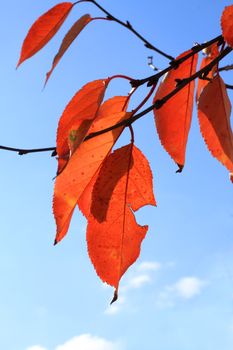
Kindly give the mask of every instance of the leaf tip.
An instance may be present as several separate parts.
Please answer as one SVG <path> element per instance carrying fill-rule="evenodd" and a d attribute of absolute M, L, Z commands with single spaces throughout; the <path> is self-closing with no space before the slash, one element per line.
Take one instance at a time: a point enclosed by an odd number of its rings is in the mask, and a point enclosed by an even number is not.
<path fill-rule="evenodd" d="M 55 238 L 54 242 L 54 246 L 56 246 L 58 244 L 58 240 Z"/>
<path fill-rule="evenodd" d="M 116 300 L 117 302 L 118 296 L 118 289 L 115 289 L 113 298 L 110 304 L 111 306 Z"/>
<path fill-rule="evenodd" d="M 229 174 L 230 178 L 230 180 L 233 184 L 233 173 L 231 173 Z"/>
<path fill-rule="evenodd" d="M 181 173 L 183 171 L 184 165 L 183 165 L 176 163 L 178 167 L 178 170 L 177 168 L 176 173 Z"/>

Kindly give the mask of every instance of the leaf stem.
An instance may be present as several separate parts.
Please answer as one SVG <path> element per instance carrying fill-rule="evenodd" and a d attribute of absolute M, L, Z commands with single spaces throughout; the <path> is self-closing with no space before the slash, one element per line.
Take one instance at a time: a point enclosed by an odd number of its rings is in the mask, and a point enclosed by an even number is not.
<path fill-rule="evenodd" d="M 218 56 L 207 65 L 203 68 L 188 78 L 181 79 L 176 88 L 160 100 L 156 100 L 154 104 L 137 114 L 132 116 L 129 118 L 110 127 L 94 133 L 89 134 L 84 140 L 85 141 L 103 134 L 123 126 L 128 127 L 134 123 L 134 122 L 150 112 L 154 109 L 158 109 L 162 107 L 165 103 L 188 84 L 197 78 L 202 77 L 204 73 L 210 70 L 219 62 L 233 50 L 232 48 L 226 47 Z M 4 146 L 0 146 L 0 149 L 8 151 L 16 152 L 21 155 L 32 153 L 46 152 L 50 151 L 53 152 L 51 156 L 56 156 L 56 148 L 54 147 L 43 148 L 31 149 L 23 149 Z M 212 42 L 221 41 L 222 36 L 220 36 L 212 40 L 207 43 L 200 45 L 203 49 L 203 45 L 209 46 Z M 148 100 L 148 96 L 152 94 L 153 86 L 151 90 L 145 99 L 143 104 Z M 158 80 L 158 74 L 162 74 L 160 73 L 153 76 L 153 82 L 155 82 L 155 76 L 156 76 Z M 120 76 L 115 77 L 123 77 L 130 81 L 130 77 Z M 136 111 L 140 108 L 142 107 L 142 102 L 136 109 Z M 173 69 L 168 67 L 167 69 Z M 150 79 L 146 80 L 149 81 Z"/>
<path fill-rule="evenodd" d="M 153 85 L 156 81 L 171 70 L 175 68 L 178 68 L 179 65 L 184 62 L 191 57 L 205 48 L 211 45 L 217 41 L 220 45 L 224 40 L 221 34 L 218 36 L 205 43 L 196 45 L 191 48 L 190 52 L 189 52 L 184 56 L 179 59 L 176 59 L 172 61 L 168 67 L 161 71 L 144 79 L 132 80 L 131 83 L 132 86 L 140 86 L 146 83 L 148 83 L 148 87 L 149 86 Z"/>
<path fill-rule="evenodd" d="M 129 21 L 124 22 L 114 16 L 104 8 L 98 3 L 94 0 L 81 0 L 76 2 L 72 5 L 75 5 L 79 3 L 88 2 L 92 3 L 104 13 L 106 14 L 108 20 L 114 21 L 124 27 L 130 31 L 137 37 L 142 41 L 147 48 L 152 50 L 156 52 L 166 58 L 172 61 L 175 58 L 170 55 L 159 49 L 153 45 L 147 40 L 138 32 L 135 30 Z"/>

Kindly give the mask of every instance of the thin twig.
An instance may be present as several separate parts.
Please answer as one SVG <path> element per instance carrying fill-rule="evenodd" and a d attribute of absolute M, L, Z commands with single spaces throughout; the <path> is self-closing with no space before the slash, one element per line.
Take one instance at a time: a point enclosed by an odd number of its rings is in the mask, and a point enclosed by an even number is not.
<path fill-rule="evenodd" d="M 149 86 L 153 85 L 156 81 L 171 70 L 175 68 L 178 68 L 179 65 L 184 62 L 191 57 L 205 48 L 211 45 L 216 42 L 220 44 L 222 43 L 223 39 L 222 35 L 220 35 L 205 43 L 198 45 L 193 46 L 190 51 L 184 56 L 171 62 L 170 66 L 159 72 L 146 78 L 131 81 L 131 85 L 137 87 L 142 85 L 146 83 L 148 83 L 148 87 Z"/>
<path fill-rule="evenodd" d="M 161 99 L 160 100 L 156 100 L 154 104 L 149 107 L 141 112 L 133 116 L 110 127 L 90 134 L 83 140 L 86 141 L 93 138 L 123 126 L 128 126 L 132 125 L 135 121 L 139 119 L 153 110 L 161 108 L 165 103 L 181 90 L 192 81 L 197 78 L 202 77 L 205 72 L 209 71 L 219 62 L 233 50 L 232 48 L 228 47 L 222 51 L 218 56 L 207 65 L 203 68 L 188 78 L 181 79 L 179 83 L 175 89 Z M 56 148 L 54 147 L 33 149 L 24 149 L 8 147 L 4 146 L 0 146 L 0 149 L 10 151 L 16 152 L 21 155 L 30 153 L 34 153 L 52 151 L 52 156 L 56 155 Z M 230 87 L 230 84 L 225 86 Z M 153 76 L 153 81 L 155 80 Z"/>
<path fill-rule="evenodd" d="M 0 149 L 3 150 L 14 152 L 16 152 L 20 155 L 25 155 L 29 153 L 33 153 L 48 152 L 53 152 L 57 149 L 54 147 L 41 148 L 33 149 L 25 149 L 9 147 L 0 145 Z"/>
<path fill-rule="evenodd" d="M 225 71 L 233 70 L 233 64 L 229 65 L 223 67 L 221 67 L 217 70 L 220 71 L 218 72 Z"/>
<path fill-rule="evenodd" d="M 126 28 L 130 31 L 137 37 L 142 41 L 147 48 L 152 50 L 158 53 L 164 57 L 172 61 L 174 58 L 173 56 L 169 55 L 163 51 L 159 49 L 153 45 L 147 40 L 139 33 L 135 30 L 129 21 L 124 22 L 114 16 L 105 9 L 98 3 L 94 0 L 82 0 L 75 2 L 74 5 L 85 2 L 89 2 L 93 4 L 98 8 L 104 13 L 106 14 L 108 20 L 114 21 L 115 22 Z"/>

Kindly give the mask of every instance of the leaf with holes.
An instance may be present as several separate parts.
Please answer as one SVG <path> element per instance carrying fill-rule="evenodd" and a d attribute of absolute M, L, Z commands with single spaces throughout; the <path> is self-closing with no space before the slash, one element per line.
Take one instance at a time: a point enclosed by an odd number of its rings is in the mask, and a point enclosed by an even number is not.
<path fill-rule="evenodd" d="M 75 206 L 79 201 L 79 206 L 87 217 L 89 212 L 89 207 L 86 201 L 90 192 L 90 187 L 89 185 L 98 172 L 102 163 L 123 131 L 124 127 L 120 127 L 118 128 L 81 143 L 72 155 L 63 171 L 58 175 L 56 179 L 54 191 L 53 210 L 57 226 L 57 230 L 55 242 L 56 244 L 66 235 Z M 128 113 L 124 110 L 127 101 L 127 97 L 115 97 L 102 104 L 95 122 L 89 132 L 95 132 L 103 130 L 113 125 L 130 117 L 132 113 Z"/>
<path fill-rule="evenodd" d="M 154 113 L 157 131 L 162 145 L 179 167 L 179 171 L 181 171 L 184 165 L 185 161 L 186 146 L 191 123 L 195 82 L 192 81 L 170 99 L 159 109 L 154 109 Z M 177 84 L 177 80 L 181 80 L 189 77 L 196 72 L 198 56 L 195 54 L 184 62 L 180 64 L 177 68 L 170 71 L 160 85 L 154 97 L 154 102 L 161 99 L 175 89 Z M 179 59 L 188 54 L 188 51 L 176 58 Z"/>
<path fill-rule="evenodd" d="M 96 117 L 97 117 L 99 109 L 104 97 L 105 92 L 109 82 L 109 79 L 98 79 L 87 84 L 78 91 L 67 105 L 59 121 L 57 132 L 57 148 L 56 146 L 58 157 L 58 175 L 64 169 L 70 157 L 70 153 L 74 152 L 82 142 Z"/>
<path fill-rule="evenodd" d="M 122 276 L 125 272 L 135 261 L 139 255 L 141 243 L 146 234 L 148 227 L 138 225 L 135 219 L 133 212 L 144 206 L 149 204 L 156 205 L 153 192 L 152 181 L 152 175 L 148 161 L 138 148 L 131 144 L 119 149 L 107 157 L 102 166 L 93 189 L 91 211 L 91 215 L 88 219 L 87 236 L 88 252 L 97 273 L 102 280 L 113 286 L 116 290 L 114 299 L 116 299 L 119 282 Z"/>
<path fill-rule="evenodd" d="M 21 63 L 35 54 L 47 44 L 50 40 L 57 32 L 67 17 L 71 10 L 74 5 L 70 2 L 63 2 L 58 4 L 45 13 L 37 19 L 31 27 L 23 43 L 19 60 L 17 66 L 18 67 Z"/>

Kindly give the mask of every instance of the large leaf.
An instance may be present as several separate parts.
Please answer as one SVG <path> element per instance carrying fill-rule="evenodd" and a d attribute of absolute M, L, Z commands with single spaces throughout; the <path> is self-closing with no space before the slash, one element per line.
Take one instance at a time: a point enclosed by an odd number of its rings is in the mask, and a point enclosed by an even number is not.
<path fill-rule="evenodd" d="M 181 170 L 183 168 L 185 161 L 186 146 L 191 123 L 192 112 L 193 108 L 193 101 L 195 82 L 192 81 L 170 99 L 159 109 L 154 111 L 155 119 L 158 135 L 163 146 L 177 164 Z M 189 78 L 196 70 L 198 56 L 195 54 L 184 62 L 179 65 L 177 69 L 170 71 L 160 85 L 154 97 L 154 102 L 161 99 L 175 89 L 177 83 L 177 79 L 182 79 Z M 189 53 L 186 52 L 177 57 L 177 59 L 181 58 Z"/>
<path fill-rule="evenodd" d="M 107 79 L 98 79 L 100 80 L 93 81 L 87 84 L 78 91 L 67 105 L 59 121 L 57 132 L 57 145 L 56 147 L 59 161 L 58 174 L 65 168 L 70 156 L 70 150 L 73 153 L 76 148 L 80 145 L 87 133 L 90 127 L 97 116 L 100 106 L 103 100 L 104 96 L 109 80 Z"/>
<path fill-rule="evenodd" d="M 96 175 L 97 174 L 102 163 L 111 150 L 116 141 L 122 132 L 123 127 L 120 127 L 91 139 L 84 142 L 79 146 L 70 158 L 67 165 L 61 173 L 56 179 L 54 193 L 53 210 L 57 226 L 56 243 L 58 242 L 66 235 L 74 208 L 80 199 L 80 206 L 84 213 L 88 216 L 89 209 L 84 192 L 88 196 L 89 184 Z M 122 110 L 126 103 L 127 97 L 116 97 L 103 104 L 100 109 L 98 118 L 91 128 L 91 132 L 96 132 L 109 127 L 125 119 L 129 118 L 131 114 Z M 105 106 L 109 107 L 110 114 Z M 115 107 L 115 113 L 112 112 Z"/>
<path fill-rule="evenodd" d="M 84 28 L 92 19 L 89 14 L 85 14 L 87 15 L 84 15 L 74 23 L 74 24 L 70 29 L 64 38 L 58 52 L 54 58 L 52 66 L 50 70 L 46 75 L 46 79 L 45 84 L 46 84 L 52 73 L 54 69 L 59 62 L 62 57 L 68 49 L 72 43 Z"/>
<path fill-rule="evenodd" d="M 227 43 L 229 46 L 233 47 L 233 5 L 232 5 L 225 7 L 221 17 L 221 22 L 222 32 L 224 39 Z"/>
<path fill-rule="evenodd" d="M 58 4 L 49 10 L 37 19 L 31 27 L 23 43 L 19 60 L 17 66 L 18 67 L 21 63 L 35 54 L 46 45 L 49 41 L 56 33 L 59 29 L 67 17 L 73 6 L 72 2 L 63 2 Z"/>
<path fill-rule="evenodd" d="M 198 115 L 201 132 L 208 148 L 212 155 L 216 158 L 232 173 L 233 171 L 233 138 L 230 120 L 231 108 L 231 104 L 227 94 L 226 88 L 224 82 L 218 74 L 208 84 L 204 89 L 199 99 L 198 110 Z"/>
<path fill-rule="evenodd" d="M 155 205 L 152 184 L 152 174 L 147 160 L 140 150 L 136 148 L 132 143 L 117 150 L 106 158 L 101 169 L 93 190 L 91 211 L 91 215 L 88 220 L 87 234 L 88 252 L 93 264 L 100 278 L 104 281 L 118 289 L 119 282 L 122 276 L 128 268 L 139 256 L 141 243 L 146 234 L 148 227 L 138 225 L 135 219 L 133 212 L 148 204 Z"/>

